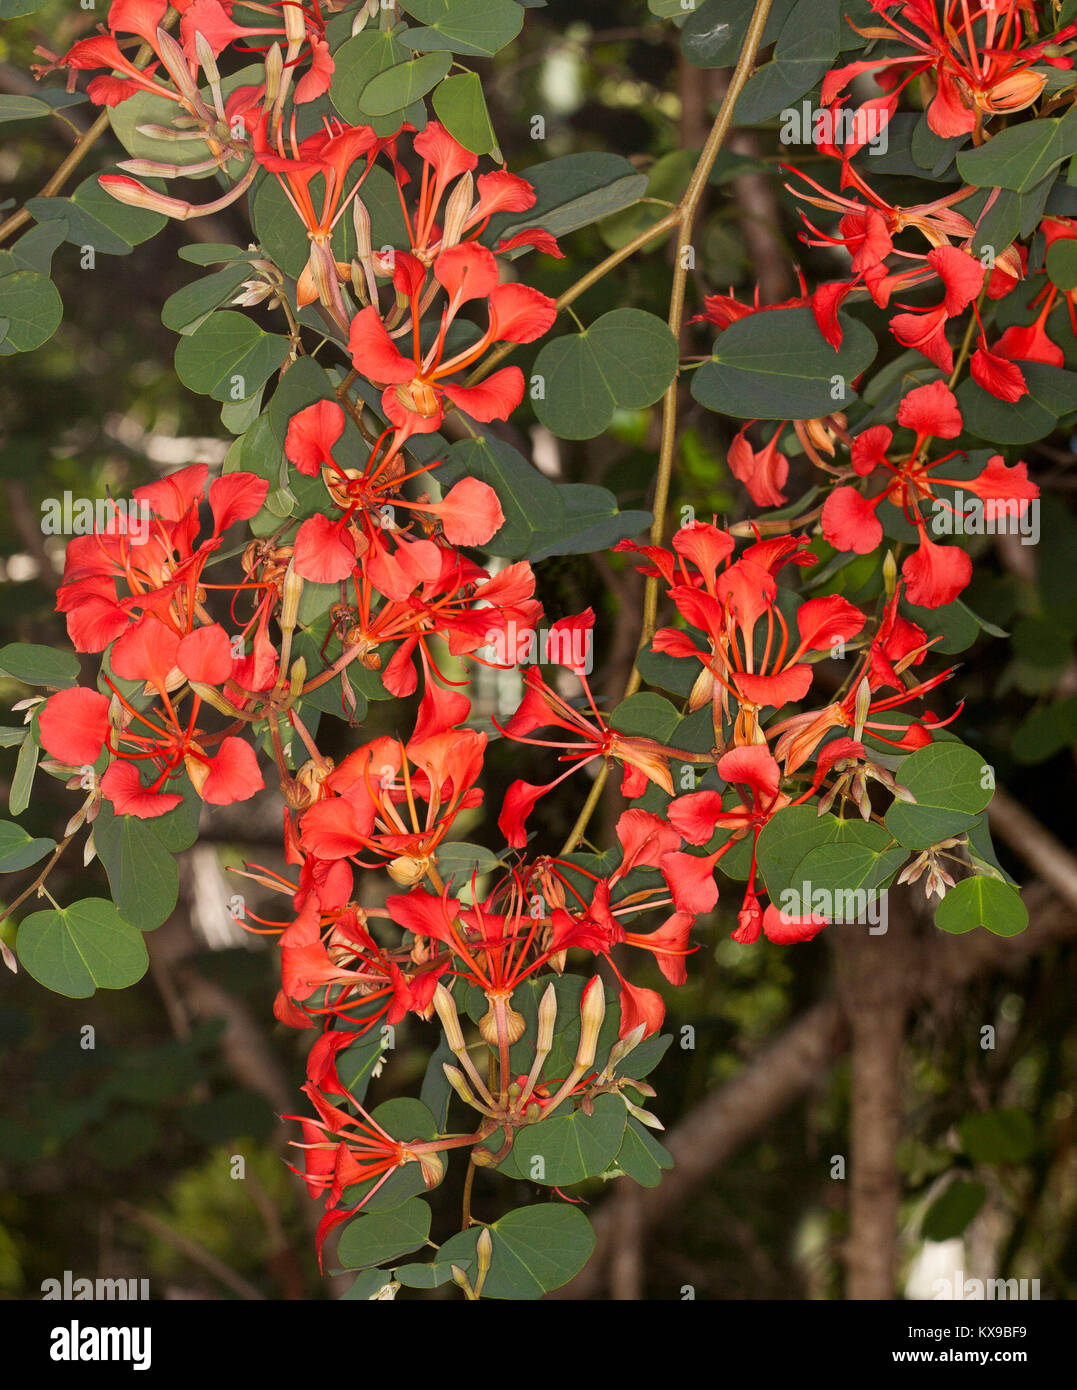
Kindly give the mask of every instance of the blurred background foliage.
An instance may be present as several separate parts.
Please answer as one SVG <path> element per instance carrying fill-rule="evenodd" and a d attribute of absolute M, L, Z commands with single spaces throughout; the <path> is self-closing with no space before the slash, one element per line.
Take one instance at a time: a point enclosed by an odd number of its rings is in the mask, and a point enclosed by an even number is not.
<path fill-rule="evenodd" d="M 349 1282 L 317 1278 L 310 1232 L 318 1210 L 283 1164 L 290 1127 L 276 1117 L 297 1107 L 307 1038 L 271 1022 L 277 965 L 266 939 L 232 931 L 226 903 L 245 886 L 224 871 L 246 859 L 279 867 L 279 806 L 269 792 L 250 808 L 204 820 L 202 842 L 183 857 L 180 909 L 151 938 L 151 971 L 137 988 L 75 1002 L 45 992 L 24 974 L 0 977 L 0 1295 L 35 1299 L 43 1279 L 63 1276 L 149 1277 L 153 1297 L 331 1297 Z M 892 903 L 892 926 L 913 948 L 870 965 L 886 999 L 902 996 L 899 1296 L 927 1297 L 937 1273 L 1039 1278 L 1044 1299 L 1077 1293 L 1077 1163 L 1072 1148 L 1077 1037 L 1070 1001 L 1077 991 L 1077 889 L 1062 906 L 1057 886 L 1037 899 L 1051 927 L 1026 945 L 1005 942 L 974 969 L 923 979 L 938 936 L 909 897 Z M 707 1097 L 745 1098 L 737 1081 L 787 1065 L 789 1026 L 815 1018 L 819 1055 L 745 1127 L 731 1108 L 690 1190 L 676 1192 L 647 1238 L 636 1233 L 636 1274 L 590 1279 L 589 1295 L 720 1298 L 841 1298 L 851 1086 L 845 1024 L 819 1013 L 846 985 L 829 936 L 793 950 L 733 947 L 728 909 L 698 931 L 686 987 L 666 991 L 676 1042 L 656 1075 L 659 1114 L 689 1148 L 711 1142 L 689 1128 Z M 247 244 L 250 232 L 236 209 L 207 223 L 175 224 L 125 257 L 102 256 L 87 270 L 71 244 L 57 250 L 53 271 L 65 305 L 63 327 L 41 350 L 4 359 L 0 372 L 0 641 L 67 642 L 53 605 L 61 549 L 40 531 L 43 499 L 123 494 L 167 468 L 222 459 L 229 437 L 211 400 L 185 392 L 173 373 L 174 336 L 159 320 L 164 299 L 195 276 L 176 251 L 192 239 Z M 510 169 L 578 150 L 615 150 L 652 175 L 647 202 L 565 240 L 566 260 L 537 259 L 528 278 L 555 295 L 679 196 L 726 75 L 684 64 L 675 29 L 634 2 L 553 0 L 529 11 L 523 35 L 484 69 L 489 106 Z M 936 704 L 966 702 L 960 732 L 989 759 L 1010 796 L 1061 842 L 1072 842 L 1077 702 L 1073 439 L 1067 429 L 1024 452 L 1044 493 L 1042 544 L 1034 549 L 984 542 L 968 606 L 1013 634 L 1012 643 L 981 638 Z M 800 245 L 775 131 L 738 135 L 719 161 L 700 234 L 689 311 L 717 290 L 774 303 L 796 292 L 793 267 L 830 279 L 834 263 Z M 609 557 L 555 559 L 538 565 L 540 594 L 554 617 L 594 604 L 599 615 L 595 689 L 620 689 L 634 649 L 639 592 L 633 571 Z M 604 437 L 562 445 L 528 421 L 526 404 L 514 419 L 515 440 L 551 473 L 613 488 L 623 508 L 645 506 L 657 449 L 655 412 L 620 412 Z M 746 515 L 745 494 L 727 472 L 722 422 L 689 402 L 683 415 L 673 505 L 732 520 Z M 59 53 L 103 16 L 53 0 L 34 16 L 6 21 L 0 40 L 0 92 L 25 93 L 38 44 Z M 10 123 L 0 159 L 0 200 L 33 197 L 71 146 L 74 131 L 60 120 Z M 662 247 L 621 267 L 574 305 L 585 323 L 623 303 L 666 314 L 670 267 Z M 54 833 L 75 805 L 60 784 L 40 775 L 24 822 L 32 834 Z M 416 1085 L 426 1061 L 426 1037 L 412 1024 L 398 1030 L 391 1086 Z M 995 824 L 1003 867 L 1028 882 L 1028 836 Z M 105 889 L 98 863 L 59 868 L 55 891 Z M 568 829 L 577 807 L 573 788 L 543 811 L 551 837 Z M 372 705 L 373 732 L 407 726 L 407 710 Z M 493 1220 L 495 1192 L 479 1175 L 476 1214 Z M 116 157 L 106 139 L 93 150 L 78 180 Z M 686 352 L 708 352 L 707 332 L 688 329 Z M 0 677 L 4 708 L 30 692 Z M 14 756 L 0 749 L 0 782 L 11 779 Z M 459 1180 L 449 1179 L 442 1202 L 456 1210 Z M 80 128 L 93 119 L 84 105 L 65 114 Z M 503 787 L 516 769 L 494 760 Z M 607 831 L 620 809 L 608 798 Z"/>

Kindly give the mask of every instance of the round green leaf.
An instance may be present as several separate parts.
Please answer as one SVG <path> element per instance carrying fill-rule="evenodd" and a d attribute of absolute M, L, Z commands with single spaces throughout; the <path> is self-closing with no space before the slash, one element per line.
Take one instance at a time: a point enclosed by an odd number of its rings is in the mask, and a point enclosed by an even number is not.
<path fill-rule="evenodd" d="M 102 899 L 87 899 L 66 908 L 33 913 L 20 924 L 16 941 L 17 956 L 29 974 L 42 985 L 67 997 L 84 998 L 92 996 L 97 988 L 121 989 L 140 981 L 148 967 L 148 956 L 141 932 L 122 919 L 113 903 Z"/>
<path fill-rule="evenodd" d="M 923 849 L 969 829 L 993 796 L 993 775 L 980 754 L 958 741 L 943 741 L 921 748 L 902 761 L 895 773 L 896 780 L 914 795 L 916 804 L 895 800 L 884 817 L 886 828 L 908 849 Z"/>
<path fill-rule="evenodd" d="M 543 394 L 533 402 L 540 421 L 560 438 L 579 439 L 594 437 L 607 427 L 616 408 L 638 409 L 656 402 L 677 375 L 678 346 L 666 323 L 651 313 L 627 308 L 610 311 L 581 333 L 556 339 L 543 347 L 534 362 L 533 375 L 543 379 Z"/>
<path fill-rule="evenodd" d="M 997 935 L 1007 937 L 1019 934 L 1028 926 L 1028 912 L 1017 891 L 1010 885 L 995 878 L 976 876 L 962 880 L 949 890 L 936 909 L 935 924 L 942 929 L 955 934 L 967 932 L 981 926 Z"/>

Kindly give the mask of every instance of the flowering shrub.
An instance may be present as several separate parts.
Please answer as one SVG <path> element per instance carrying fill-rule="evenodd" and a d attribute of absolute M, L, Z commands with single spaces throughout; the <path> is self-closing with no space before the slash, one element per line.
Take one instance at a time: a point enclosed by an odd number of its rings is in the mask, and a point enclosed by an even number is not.
<path fill-rule="evenodd" d="M 114 896 L 31 911 L 18 922 L 17 961 L 42 984 L 74 998 L 135 983 L 148 965 L 142 937 L 176 906 L 175 855 L 195 842 L 201 802 L 224 807 L 279 787 L 286 875 L 252 863 L 242 872 L 281 899 L 274 918 L 242 917 L 279 947 L 278 1021 L 311 1037 L 295 1162 L 324 1211 L 317 1237 L 366 1292 L 457 1283 L 467 1297 L 534 1298 L 567 1282 L 586 1262 L 594 1239 L 572 1187 L 602 1176 L 653 1185 L 668 1165 L 648 1079 L 667 1047 L 664 995 L 637 978 L 646 952 L 670 986 L 683 985 L 719 902 L 735 908 L 737 944 L 791 947 L 825 931 L 839 897 L 919 881 L 947 931 L 1019 932 L 1028 918 L 986 830 L 993 770 L 963 741 L 944 659 L 990 628 L 964 602 L 977 546 L 965 499 L 989 522 L 1030 519 L 1040 495 L 1019 452 L 1071 409 L 1077 198 L 1064 166 L 1077 149 L 1072 62 L 1077 23 L 1023 0 L 880 0 L 851 4 L 650 1 L 656 24 L 673 18 L 689 63 L 734 69 L 710 135 L 665 213 L 634 166 L 614 155 L 560 156 L 517 174 L 504 168 L 483 96 L 481 63 L 515 39 L 528 12 L 517 0 L 341 0 L 331 5 L 113 0 L 105 25 L 40 63 L 44 108 L 87 97 L 127 156 L 65 197 L 56 188 L 8 217 L 0 293 L 5 353 L 35 348 L 60 324 L 49 247 L 137 245 L 165 225 L 247 205 L 251 245 L 187 247 L 185 259 L 216 268 L 165 303 L 181 381 L 217 402 L 234 441 L 219 477 L 197 463 L 135 490 L 136 507 L 69 541 L 58 600 L 74 652 L 100 663 L 24 643 L 2 649 L 0 667 L 30 687 L 10 811 L 25 810 L 36 764 L 80 797 L 59 844 L 4 823 L 3 868 L 46 867 L 7 907 L 17 913 L 74 841 L 103 862 Z M 763 127 L 810 94 L 824 119 L 806 170 L 790 152 L 783 173 L 802 210 L 804 242 L 842 272 L 778 304 L 743 303 L 711 282 L 692 235 L 731 127 Z M 615 416 L 661 405 L 651 514 L 623 510 L 605 488 L 551 482 L 508 442 L 503 422 L 524 409 L 562 440 L 595 438 Z M 599 552 L 645 577 L 638 657 L 626 690 L 593 689 L 590 646 L 613 616 L 546 611 L 541 561 Z M 728 422 L 727 464 L 752 505 L 747 521 L 668 514 L 681 407 L 693 401 Z M 626 304 L 583 326 L 570 304 L 662 236 L 672 252 L 668 319 Z M 556 299 L 526 282 L 566 235 L 633 208 L 638 228 Z M 408 1018 L 428 1032 L 431 1057 L 419 1097 L 366 1104 L 395 1028 Z M 537 1200 L 485 1226 L 469 1210 L 477 1167 L 532 1186 Z M 468 1166 L 462 1218 L 429 1258 L 432 1190 L 455 1159 Z M 475 670 L 520 671 L 517 707 L 492 721 L 475 715 L 468 692 Z M 542 800 L 572 777 L 580 812 L 565 843 L 549 841 Z M 492 740 L 511 741 L 521 775 L 491 807 L 484 764 Z M 620 778 L 609 844 L 588 837 L 610 771 Z M 366 736 L 369 702 L 394 700 L 396 735 Z M 193 204 L 166 187 L 201 177 L 215 194 Z M 549 619 L 541 666 L 520 646 Z M 346 756 L 325 753 L 334 725 L 347 730 Z M 705 289 L 696 317 L 685 309 L 690 276 Z"/>

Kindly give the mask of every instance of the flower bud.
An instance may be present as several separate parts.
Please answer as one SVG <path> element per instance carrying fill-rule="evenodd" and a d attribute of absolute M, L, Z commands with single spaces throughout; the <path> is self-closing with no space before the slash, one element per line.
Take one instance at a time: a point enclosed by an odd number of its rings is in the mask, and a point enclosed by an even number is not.
<path fill-rule="evenodd" d="M 445 1034 L 449 1049 L 455 1053 L 464 1050 L 465 1044 L 455 1001 L 446 987 L 438 983 L 435 989 L 433 999 L 434 1007 Z"/>
<path fill-rule="evenodd" d="M 597 1049 L 598 1036 L 605 1016 L 605 1000 L 604 987 L 600 977 L 595 974 L 585 986 L 581 1002 L 581 1033 L 575 1061 L 576 1067 L 585 1070 L 593 1065 Z"/>
<path fill-rule="evenodd" d="M 552 1047 L 557 1011 L 557 1003 L 555 987 L 551 983 L 546 989 L 539 1004 L 538 1013 L 538 1030 L 536 1048 L 538 1052 L 549 1052 Z"/>

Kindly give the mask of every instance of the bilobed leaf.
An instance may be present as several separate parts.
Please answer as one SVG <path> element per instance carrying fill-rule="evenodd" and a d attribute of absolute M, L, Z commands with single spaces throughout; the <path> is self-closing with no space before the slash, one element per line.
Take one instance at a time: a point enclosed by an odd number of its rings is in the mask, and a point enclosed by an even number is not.
<path fill-rule="evenodd" d="M 1016 402 L 998 400 L 969 377 L 958 387 L 956 394 L 966 430 L 994 445 L 1029 443 L 1052 432 L 1059 416 L 1071 409 L 1077 387 L 1077 374 L 1051 364 L 1027 361 L 1019 363 L 1029 391 Z"/>
<path fill-rule="evenodd" d="M 604 431 L 617 408 L 636 409 L 653 404 L 673 381 L 677 371 L 677 344 L 667 325 L 655 315 L 640 310 L 627 308 L 608 311 L 580 334 L 567 335 L 544 345 L 534 362 L 533 374 L 544 379 L 544 394 L 533 402 L 539 420 L 557 436 L 568 439 L 590 438 Z"/>
<path fill-rule="evenodd" d="M 4 93 L 0 94 L 0 123 L 38 118 L 52 114 L 69 106 L 81 104 L 87 100 L 84 94 L 67 92 L 61 89 L 43 89 L 40 93 L 29 95 Z"/>
<path fill-rule="evenodd" d="M 1015 888 L 998 879 L 976 875 L 962 880 L 949 890 L 936 909 L 935 924 L 949 933 L 960 934 L 982 926 L 996 935 L 1007 937 L 1019 934 L 1028 926 L 1028 911 Z"/>
<path fill-rule="evenodd" d="M 79 660 L 73 652 L 60 650 L 37 644 L 12 643 L 0 648 L 0 673 L 14 678 L 28 685 L 64 689 L 77 683 L 79 672 Z"/>
<path fill-rule="evenodd" d="M 411 1252 L 426 1242 L 430 1230 L 431 1212 L 427 1203 L 413 1197 L 391 1211 L 377 1214 L 362 1213 L 344 1227 L 338 1244 L 337 1257 L 343 1268 L 365 1268 Z"/>
<path fill-rule="evenodd" d="M 470 882 L 473 873 L 481 876 L 496 869 L 501 861 L 485 846 L 458 841 L 442 842 L 437 851 L 438 872 L 446 880 L 455 880 L 458 885 Z"/>
<path fill-rule="evenodd" d="M 639 736 L 651 738 L 661 743 L 668 743 L 672 738 L 681 718 L 677 709 L 665 698 L 652 692 L 637 692 L 618 705 L 610 717 L 611 727 L 630 736 Z"/>
<path fill-rule="evenodd" d="M 117 908 L 125 919 L 144 931 L 159 927 L 173 911 L 178 900 L 178 873 L 175 860 L 155 834 L 152 821 L 129 815 L 110 814 L 104 806 L 94 825 L 94 842 L 107 874 Z"/>
<path fill-rule="evenodd" d="M 266 333 L 243 314 L 228 309 L 213 313 L 194 333 L 182 338 L 175 349 L 176 373 L 189 389 L 220 401 L 245 399 L 256 392 L 283 363 L 288 353 L 288 340 L 280 335 Z"/>
<path fill-rule="evenodd" d="M 34 864 L 55 848 L 56 842 L 48 837 L 35 838 L 30 836 L 23 827 L 12 822 L 0 821 L 0 873 L 15 872 Z"/>
<path fill-rule="evenodd" d="M 446 78 L 435 88 L 432 98 L 432 105 L 439 120 L 456 140 L 467 149 L 479 155 L 485 154 L 496 148 L 497 141 L 490 119 L 480 78 L 471 72 Z M 508 4 L 514 4 L 514 0 L 508 0 Z"/>
<path fill-rule="evenodd" d="M 15 947 L 20 961 L 29 974 L 46 988 L 73 998 L 91 997 L 97 988 L 122 989 L 139 981 L 148 967 L 148 958 L 141 932 L 123 920 L 113 904 L 104 899 L 86 899 L 70 907 L 33 913 L 20 924 Z"/>
<path fill-rule="evenodd" d="M 692 374 L 692 396 L 710 410 L 742 419 L 812 419 L 847 406 L 855 396 L 851 383 L 872 361 L 876 352 L 876 341 L 864 325 L 846 315 L 838 315 L 844 332 L 841 348 L 836 352 L 822 336 L 808 307 L 796 307 L 763 312 L 736 321 L 718 336 L 711 359 Z"/>
<path fill-rule="evenodd" d="M 831 893 L 848 892 L 871 892 L 880 888 L 908 858 L 908 851 L 900 847 L 879 850 L 856 842 L 833 842 L 816 847 L 807 854 L 793 873 L 793 889 L 799 891 L 802 884 L 808 885 L 807 901 L 801 901 L 800 911 L 806 914 L 812 910 L 812 893 L 821 888 Z M 791 912 L 796 916 L 797 909 L 791 907 Z"/>
<path fill-rule="evenodd" d="M 447 50 L 465 56 L 492 57 L 518 35 L 523 25 L 522 8 L 513 0 L 401 0 L 401 8 L 425 27 L 404 29 L 400 34 L 401 43 L 419 51 Z"/>

